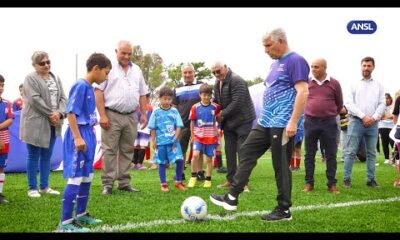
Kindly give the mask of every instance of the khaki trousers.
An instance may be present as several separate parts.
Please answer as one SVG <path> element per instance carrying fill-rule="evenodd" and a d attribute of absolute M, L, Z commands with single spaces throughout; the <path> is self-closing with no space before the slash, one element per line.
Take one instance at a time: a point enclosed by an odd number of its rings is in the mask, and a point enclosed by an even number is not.
<path fill-rule="evenodd" d="M 102 148 L 104 152 L 102 166 L 102 175 L 101 175 L 103 187 L 112 188 L 115 180 L 118 180 L 118 188 L 123 188 L 129 186 L 131 178 L 130 173 L 130 168 L 133 155 L 133 151 L 134 139 L 136 138 L 137 134 L 138 117 L 136 112 L 126 115 L 107 110 L 106 111 L 111 127 L 107 130 L 101 129 Z"/>

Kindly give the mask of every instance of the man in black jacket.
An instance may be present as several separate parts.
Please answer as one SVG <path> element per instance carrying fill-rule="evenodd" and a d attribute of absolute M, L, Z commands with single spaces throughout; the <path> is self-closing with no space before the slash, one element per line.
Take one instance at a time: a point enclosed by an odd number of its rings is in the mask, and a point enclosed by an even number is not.
<path fill-rule="evenodd" d="M 212 72 L 216 79 L 214 87 L 215 102 L 221 105 L 221 112 L 216 117 L 218 122 L 222 122 L 222 129 L 224 133 L 225 145 L 225 153 L 227 161 L 227 167 L 228 171 L 227 176 L 227 181 L 223 184 L 217 186 L 220 188 L 230 188 L 232 181 L 237 169 L 237 156 L 239 148 L 246 139 L 252 128 L 252 123 L 255 118 L 255 112 L 253 103 L 245 80 L 235 73 L 224 63 L 220 61 L 216 61 L 211 67 Z M 244 191 L 249 191 L 246 184 Z"/>

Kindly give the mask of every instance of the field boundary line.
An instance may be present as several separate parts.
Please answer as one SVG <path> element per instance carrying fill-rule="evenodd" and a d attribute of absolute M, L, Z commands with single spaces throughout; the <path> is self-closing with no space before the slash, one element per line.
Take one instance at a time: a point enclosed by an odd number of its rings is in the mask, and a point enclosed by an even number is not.
<path fill-rule="evenodd" d="M 144 227 L 151 227 L 159 225 L 178 224 L 186 223 L 184 219 L 180 219 L 178 220 L 156 220 L 144 222 L 131 223 L 115 225 L 114 226 L 106 225 L 99 226 L 91 229 L 92 232 L 116 232 Z M 325 209 L 346 207 L 359 205 L 372 204 L 377 204 L 393 202 L 400 201 L 400 197 L 390 197 L 392 198 L 369 200 L 363 200 L 347 202 L 327 204 L 307 205 L 303 206 L 299 206 L 291 208 L 291 211 L 294 212 L 319 209 Z M 227 214 L 223 216 L 219 214 L 209 214 L 207 217 L 208 220 L 227 221 L 233 220 L 239 217 L 252 217 L 256 216 L 270 213 L 272 211 L 268 210 L 269 211 L 263 210 L 265 211 L 248 211 L 231 214 L 227 212 Z"/>

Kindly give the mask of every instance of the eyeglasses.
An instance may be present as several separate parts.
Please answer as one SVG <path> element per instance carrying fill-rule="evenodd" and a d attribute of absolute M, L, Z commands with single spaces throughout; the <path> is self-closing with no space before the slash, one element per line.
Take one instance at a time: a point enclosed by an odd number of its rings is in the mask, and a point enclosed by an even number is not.
<path fill-rule="evenodd" d="M 51 61 L 49 60 L 41 62 L 38 63 L 39 66 L 45 66 L 46 64 L 49 65 L 51 64 Z"/>
<path fill-rule="evenodd" d="M 213 76 L 214 75 L 216 75 L 219 74 L 217 75 L 221 74 L 221 72 L 222 68 L 219 69 L 214 71 L 212 71 Z"/>

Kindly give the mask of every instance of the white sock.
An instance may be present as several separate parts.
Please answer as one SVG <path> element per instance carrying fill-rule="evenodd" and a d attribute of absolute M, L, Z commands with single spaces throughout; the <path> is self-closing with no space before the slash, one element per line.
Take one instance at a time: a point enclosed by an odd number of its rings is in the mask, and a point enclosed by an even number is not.
<path fill-rule="evenodd" d="M 0 173 L 0 193 L 4 192 L 3 191 L 3 187 L 5 179 L 5 173 Z"/>
<path fill-rule="evenodd" d="M 228 194 L 228 198 L 231 200 L 234 200 L 237 199 L 230 194 Z"/>

